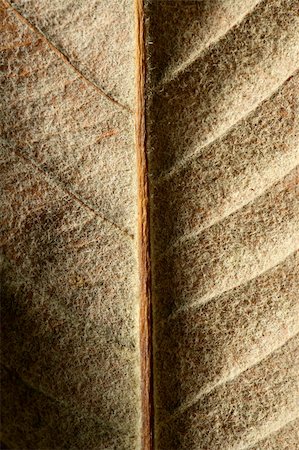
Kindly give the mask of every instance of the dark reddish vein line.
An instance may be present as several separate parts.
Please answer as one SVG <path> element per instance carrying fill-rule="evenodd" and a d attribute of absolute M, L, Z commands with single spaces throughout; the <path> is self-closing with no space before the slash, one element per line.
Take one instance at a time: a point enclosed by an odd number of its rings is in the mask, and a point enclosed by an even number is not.
<path fill-rule="evenodd" d="M 136 117 L 136 139 L 138 182 L 138 237 L 139 259 L 140 291 L 140 340 L 141 362 L 141 388 L 142 416 L 141 445 L 143 450 L 152 450 L 154 445 L 153 440 L 153 427 L 154 415 L 153 392 L 153 359 L 152 336 L 152 316 L 151 293 L 151 273 L 150 240 L 149 195 L 148 166 L 146 151 L 145 97 L 146 60 L 145 55 L 144 7 L 144 0 L 135 0 L 136 30 L 136 94 L 137 98 Z"/>

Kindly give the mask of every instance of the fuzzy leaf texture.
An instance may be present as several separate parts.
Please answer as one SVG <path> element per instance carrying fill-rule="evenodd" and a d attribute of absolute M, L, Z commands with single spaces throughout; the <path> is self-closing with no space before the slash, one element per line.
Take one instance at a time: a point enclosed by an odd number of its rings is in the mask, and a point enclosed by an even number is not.
<path fill-rule="evenodd" d="M 11 450 L 109 449 L 124 450 L 299 450 L 299 361 L 298 342 L 299 320 L 299 188 L 299 0 L 154 0 L 143 2 L 128 0 L 1 0 L 2 101 L 1 122 L 1 441 Z M 136 2 L 143 6 L 146 85 L 144 89 L 145 110 L 139 109 L 146 122 L 146 175 L 149 185 L 149 216 L 151 290 L 147 299 L 152 310 L 152 327 L 149 331 L 153 355 L 151 371 L 153 415 L 150 425 L 151 441 L 144 439 L 143 363 L 141 300 L 140 228 L 144 220 L 139 208 L 141 191 L 135 128 L 139 119 L 136 72 Z"/>

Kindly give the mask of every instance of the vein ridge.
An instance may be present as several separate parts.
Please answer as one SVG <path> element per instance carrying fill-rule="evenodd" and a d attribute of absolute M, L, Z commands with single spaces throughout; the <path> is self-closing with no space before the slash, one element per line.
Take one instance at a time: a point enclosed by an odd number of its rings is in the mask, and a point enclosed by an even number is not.
<path fill-rule="evenodd" d="M 203 232 L 208 230 L 214 226 L 220 223 L 244 208 L 252 204 L 269 192 L 271 189 L 295 170 L 299 167 L 298 162 L 294 166 L 280 177 L 276 179 L 264 189 L 255 196 L 248 201 L 243 204 L 239 205 L 237 208 L 230 211 L 226 214 L 224 214 L 212 221 L 202 228 L 197 229 L 179 237 L 175 240 L 173 242 L 165 251 L 161 256 L 162 257 L 166 255 L 170 252 L 174 250 L 177 246 L 183 244 L 190 239 L 195 238 L 203 233 Z"/>
<path fill-rule="evenodd" d="M 231 450 L 250 450 L 254 446 L 263 440 L 274 435 L 281 430 L 286 427 L 291 423 L 296 421 L 299 417 L 299 415 L 290 414 L 287 420 L 283 423 L 277 427 L 276 427 L 271 424 L 269 425 L 272 425 L 272 429 L 263 433 L 257 440 L 253 442 L 247 447 L 235 447 Z"/>
<path fill-rule="evenodd" d="M 257 360 L 248 365 L 241 368 L 235 373 L 224 377 L 217 382 L 206 388 L 201 391 L 191 399 L 189 399 L 184 403 L 177 407 L 177 408 L 170 417 L 161 424 L 161 428 L 162 427 L 174 420 L 198 402 L 201 398 L 211 394 L 218 388 L 222 387 L 231 382 L 235 380 L 244 373 L 249 370 L 259 365 L 268 358 L 285 346 L 288 342 L 296 337 L 299 333 L 299 323 L 294 334 L 288 336 L 283 342 L 276 346 Z"/>
<path fill-rule="evenodd" d="M 48 181 L 56 187 L 60 189 L 77 202 L 84 208 L 92 213 L 104 221 L 108 223 L 117 229 L 122 233 L 127 236 L 131 239 L 134 239 L 134 235 L 133 235 L 128 231 L 117 224 L 110 219 L 99 212 L 89 205 L 75 193 L 69 189 L 68 189 L 58 180 L 54 178 L 37 163 L 31 159 L 27 156 L 26 156 L 20 151 L 12 147 L 12 150 L 18 157 L 22 159 L 41 173 L 47 177 Z"/>
<path fill-rule="evenodd" d="M 68 308 L 62 303 L 54 301 L 51 305 L 50 301 L 48 304 L 55 308 L 59 315 L 60 314 L 66 316 L 70 319 L 70 323 L 76 326 L 80 325 L 80 320 L 79 316 Z M 15 267 L 14 263 L 7 255 L 3 255 L 3 257 L 7 262 L 9 264 L 13 267 L 13 269 L 20 279 L 22 279 L 24 283 L 30 282 L 30 278 L 27 278 L 18 267 Z M 133 354 L 136 352 L 128 346 L 124 348 L 123 344 L 119 344 L 118 341 L 113 341 L 109 340 L 109 345 L 114 347 L 119 353 L 124 350 L 126 353 Z M 49 293 L 46 292 L 42 294 L 40 289 L 36 287 L 38 286 L 36 282 L 34 288 L 32 291 L 33 293 L 42 298 L 46 295 L 47 297 Z M 56 300 L 60 298 L 56 295 L 51 293 L 51 299 L 52 297 Z"/>
<path fill-rule="evenodd" d="M 63 407 L 72 411 L 74 409 L 74 405 L 70 404 L 70 403 L 51 394 L 45 391 L 41 388 L 35 386 L 22 376 L 19 373 L 15 368 L 11 368 L 2 362 L 0 364 L 9 374 L 15 374 L 24 385 L 28 388 L 39 394 L 41 394 L 53 402 L 57 403 L 63 406 Z M 80 417 L 94 420 L 98 423 L 103 424 L 101 420 L 99 420 L 98 415 L 88 412 L 88 414 L 81 410 L 80 411 Z"/>
<path fill-rule="evenodd" d="M 120 108 L 132 114 L 133 112 L 128 106 L 123 104 L 108 94 L 92 80 L 88 78 L 72 63 L 67 55 L 63 53 L 63 51 L 57 48 L 54 44 L 39 28 L 34 25 L 24 16 L 7 0 L 2 0 L 5 6 L 13 11 L 16 16 L 36 34 L 40 36 L 47 44 L 55 54 L 67 64 L 78 76 L 81 79 L 86 83 L 93 88 L 102 96 Z"/>
<path fill-rule="evenodd" d="M 298 246 L 296 249 L 288 253 L 280 260 L 276 261 L 264 270 L 260 272 L 252 277 L 247 278 L 241 282 L 224 290 L 223 291 L 205 295 L 199 299 L 190 302 L 178 308 L 169 315 L 166 319 L 167 322 L 173 320 L 181 314 L 191 309 L 195 308 L 199 308 L 227 293 L 232 291 L 254 280 L 267 273 L 276 267 L 285 262 L 287 258 L 296 253 L 299 249 Z"/>
<path fill-rule="evenodd" d="M 210 148 L 213 145 L 224 138 L 229 135 L 230 132 L 244 120 L 250 117 L 264 102 L 268 100 L 278 92 L 282 87 L 286 83 L 299 71 L 299 68 L 296 68 L 296 70 L 291 72 L 286 79 L 276 85 L 273 90 L 272 90 L 256 104 L 255 104 L 253 108 L 240 117 L 232 124 L 227 127 L 224 131 L 217 135 L 213 137 L 204 144 L 190 153 L 178 160 L 170 169 L 159 175 L 156 179 L 156 184 L 171 179 L 174 175 L 178 173 L 201 154 L 203 150 Z"/>
<path fill-rule="evenodd" d="M 256 8 L 265 0 L 257 0 L 254 6 L 248 9 L 244 15 L 238 16 L 231 26 L 228 28 L 221 34 L 215 36 L 215 39 L 210 40 L 205 47 L 204 47 L 198 52 L 194 51 L 181 65 L 175 68 L 169 73 L 165 75 L 162 79 L 154 88 L 155 92 L 163 88 L 169 84 L 187 71 L 189 67 L 207 53 L 211 48 L 219 43 L 222 39 L 226 37 L 228 33 L 241 24 L 249 15 L 253 13 Z"/>

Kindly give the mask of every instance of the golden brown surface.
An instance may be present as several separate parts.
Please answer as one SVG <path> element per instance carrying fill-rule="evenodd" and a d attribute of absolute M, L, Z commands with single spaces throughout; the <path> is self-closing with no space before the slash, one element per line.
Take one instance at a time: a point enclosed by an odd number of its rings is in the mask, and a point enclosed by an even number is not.
<path fill-rule="evenodd" d="M 12 450 L 108 449 L 177 450 L 299 450 L 298 422 L 299 240 L 299 12 L 297 0 L 89 0 L 0 0 L 1 10 L 1 192 L 1 389 L 2 441 Z"/>
<path fill-rule="evenodd" d="M 235 2 L 227 0 L 197 1 L 149 1 L 148 47 L 150 73 L 147 123 L 151 200 L 151 226 L 153 265 L 154 344 L 155 440 L 157 449 L 266 449 L 298 448 L 299 442 L 295 422 L 299 414 L 298 361 L 299 301 L 298 292 L 299 204 L 298 200 L 299 122 L 299 27 L 298 2 L 293 0 Z"/>
<path fill-rule="evenodd" d="M 134 105 L 134 9 L 130 1 L 101 2 L 101 15 L 98 2 L 45 2 L 1 2 L 1 23 L 3 71 L 2 86 L 1 186 L 2 246 L 2 344 L 3 385 L 1 399 L 3 441 L 13 449 L 105 449 L 109 448 L 132 449 L 140 444 L 140 383 L 138 278 L 136 246 L 136 166 L 133 115 L 125 105 Z M 118 23 L 111 34 L 107 33 L 113 23 Z M 126 93 L 122 85 L 129 86 L 131 94 Z M 99 47 L 103 48 L 102 58 L 99 62 Z M 120 46 L 121 39 L 126 39 L 126 45 Z"/>

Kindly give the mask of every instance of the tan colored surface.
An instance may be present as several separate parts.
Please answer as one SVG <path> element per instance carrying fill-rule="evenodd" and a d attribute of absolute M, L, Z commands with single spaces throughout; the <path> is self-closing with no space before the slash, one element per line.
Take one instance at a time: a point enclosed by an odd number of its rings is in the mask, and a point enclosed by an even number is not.
<path fill-rule="evenodd" d="M 135 101 L 135 89 L 133 80 L 135 75 L 134 58 L 134 3 L 129 0 L 91 0 L 85 1 L 63 0 L 11 0 L 11 4 L 46 36 L 70 61 L 84 76 L 101 88 L 115 99 L 133 108 Z"/>
<path fill-rule="evenodd" d="M 299 414 L 298 351 L 299 312 L 298 283 L 299 213 L 298 188 L 299 136 L 299 27 L 298 2 L 293 0 L 185 2 L 175 1 L 155 1 L 147 8 L 150 15 L 148 46 L 151 96 L 148 105 L 148 128 L 152 202 L 151 234 L 153 244 L 154 366 L 156 425 L 156 449 L 216 450 L 267 449 L 299 449 L 299 441 L 295 421 Z"/>
<path fill-rule="evenodd" d="M 2 61 L 1 164 L 1 303 L 2 307 L 1 384 L 2 441 L 12 450 L 123 450 L 152 450 L 152 437 L 155 450 L 299 450 L 298 422 L 299 240 L 298 164 L 299 160 L 299 13 L 297 0 L 156 0 L 145 2 L 147 65 L 143 51 L 143 0 L 53 0 L 0 0 Z M 151 365 L 151 351 L 154 357 L 154 374 Z"/>
<path fill-rule="evenodd" d="M 101 4 L 101 14 L 96 12 L 96 3 L 38 2 L 13 2 L 29 23 L 5 2 L 1 2 L 2 28 L 2 59 L 5 70 L 2 79 L 1 202 L 3 259 L 2 268 L 2 357 L 4 384 L 1 394 L 1 407 L 3 415 L 3 440 L 14 449 L 105 449 L 109 448 L 130 449 L 138 447 L 140 438 L 140 404 L 139 311 L 136 239 L 136 197 L 134 127 L 134 118 L 131 112 L 107 98 L 110 93 L 121 102 L 134 103 L 134 97 L 124 92 L 122 83 L 134 90 L 134 74 L 131 70 L 134 58 L 134 12 L 130 1 Z M 77 57 L 69 63 L 59 51 L 69 55 L 85 39 L 86 51 L 79 46 Z M 98 46 L 109 48 L 109 59 L 98 61 Z M 109 28 L 120 17 L 123 22 L 109 36 L 101 21 Z M 98 75 L 93 77 L 98 87 L 84 78 L 92 78 L 92 71 Z M 126 27 L 126 46 L 120 46 Z M 117 60 L 118 70 L 112 66 L 111 58 Z M 45 36 L 31 26 L 31 22 L 40 28 Z M 106 68 L 103 72 L 95 70 L 97 66 Z M 104 77 L 111 84 L 100 83 Z M 125 11 L 125 17 L 120 14 L 119 7 Z"/>

